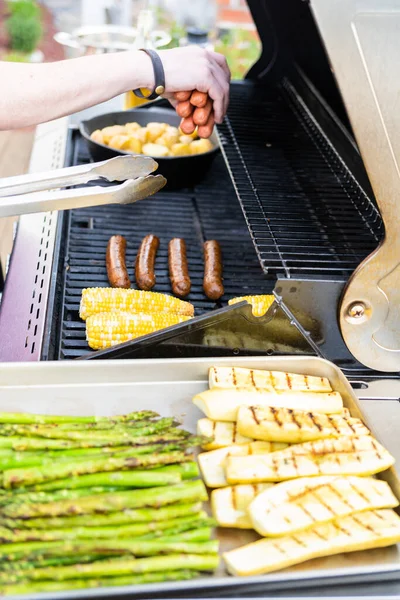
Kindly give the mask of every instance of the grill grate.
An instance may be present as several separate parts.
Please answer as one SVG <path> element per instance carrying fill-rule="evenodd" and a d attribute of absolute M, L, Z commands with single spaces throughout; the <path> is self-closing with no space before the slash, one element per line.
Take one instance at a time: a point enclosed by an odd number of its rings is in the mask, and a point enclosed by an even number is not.
<path fill-rule="evenodd" d="M 348 170 L 306 109 L 295 95 L 287 81 L 279 90 L 249 85 L 232 86 L 229 116 L 220 128 L 223 149 L 231 174 L 260 262 L 265 273 L 281 275 L 288 278 L 314 277 L 339 277 L 347 279 L 364 258 L 377 246 L 383 234 L 383 225 L 378 211 Z"/>
<path fill-rule="evenodd" d="M 74 358 L 90 351 L 85 340 L 85 325 L 79 318 L 79 305 L 82 288 L 90 286 L 108 286 L 105 264 L 105 251 L 109 237 L 114 234 L 123 234 L 127 239 L 127 262 L 130 276 L 133 281 L 133 265 L 140 242 L 145 235 L 151 232 L 157 235 L 161 242 L 156 263 L 156 273 L 157 283 L 153 291 L 170 293 L 167 251 L 169 240 L 174 237 L 183 237 L 187 244 L 192 290 L 187 299 L 195 305 L 196 315 L 211 310 L 217 305 L 205 297 L 202 290 L 203 267 L 202 244 L 205 239 L 216 239 L 220 242 L 224 258 L 224 277 L 225 295 L 218 306 L 225 305 L 228 299 L 237 295 L 256 293 L 270 293 L 274 283 L 266 279 L 260 268 L 249 233 L 222 157 L 218 156 L 208 176 L 196 189 L 174 192 L 164 192 L 131 206 L 111 206 L 73 210 L 63 216 L 68 220 L 66 228 L 64 281 L 59 285 L 65 293 L 60 317 L 61 325 L 58 358 Z M 89 160 L 85 144 L 78 133 L 74 133 L 73 164 L 80 164 Z"/>

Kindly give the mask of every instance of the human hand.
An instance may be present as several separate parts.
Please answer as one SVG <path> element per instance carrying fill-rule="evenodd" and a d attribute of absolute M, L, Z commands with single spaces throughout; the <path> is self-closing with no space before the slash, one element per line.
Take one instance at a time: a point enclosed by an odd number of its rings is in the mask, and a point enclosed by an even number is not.
<path fill-rule="evenodd" d="M 209 117 L 207 124 L 210 119 L 215 118 L 215 122 L 221 123 L 227 111 L 229 99 L 229 92 L 230 72 L 225 57 L 220 54 L 195 46 L 166 50 L 158 52 L 163 64 L 165 74 L 166 88 L 165 95 L 176 108 L 180 94 L 176 99 L 176 92 L 186 92 L 186 98 L 190 99 L 192 91 L 197 90 L 209 96 L 207 107 L 200 107 L 203 111 L 207 109 Z"/>

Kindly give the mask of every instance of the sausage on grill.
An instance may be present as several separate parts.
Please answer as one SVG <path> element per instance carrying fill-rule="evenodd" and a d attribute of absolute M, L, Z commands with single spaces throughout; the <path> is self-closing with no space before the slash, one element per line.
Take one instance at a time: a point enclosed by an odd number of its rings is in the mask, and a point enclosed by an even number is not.
<path fill-rule="evenodd" d="M 190 117 L 183 118 L 181 122 L 180 127 L 183 133 L 188 135 L 192 134 L 195 130 L 196 126 L 191 115 Z"/>
<path fill-rule="evenodd" d="M 204 273 L 203 288 L 207 297 L 212 300 L 217 300 L 222 297 L 224 293 L 224 289 L 222 281 L 222 254 L 220 246 L 216 240 L 205 241 L 203 248 L 204 252 Z"/>
<path fill-rule="evenodd" d="M 197 131 L 200 138 L 209 138 L 212 134 L 215 122 L 214 116 L 214 112 L 212 111 L 206 124 L 201 126 L 199 126 Z"/>
<path fill-rule="evenodd" d="M 190 101 L 192 105 L 201 108 L 205 106 L 209 97 L 207 93 L 201 92 L 197 90 L 194 90 L 190 97 Z"/>
<path fill-rule="evenodd" d="M 183 91 L 179 92 L 175 92 L 174 95 L 175 99 L 179 102 L 183 102 L 189 100 L 192 94 L 192 92 L 190 91 Z"/>
<path fill-rule="evenodd" d="M 109 239 L 106 254 L 106 261 L 107 273 L 110 284 L 112 287 L 125 288 L 130 288 L 130 282 L 126 266 L 125 258 L 126 252 L 126 239 L 120 235 L 114 235 Z"/>
<path fill-rule="evenodd" d="M 135 266 L 135 275 L 138 288 L 142 290 L 151 290 L 154 286 L 156 282 L 155 272 L 154 271 L 156 255 L 160 244 L 159 238 L 152 234 L 148 234 L 142 241 L 137 254 Z"/>
<path fill-rule="evenodd" d="M 179 238 L 174 238 L 169 243 L 168 251 L 169 271 L 172 289 L 173 293 L 177 296 L 184 297 L 189 294 L 191 287 L 191 283 L 188 270 L 186 251 L 186 245 L 184 240 Z"/>
<path fill-rule="evenodd" d="M 211 100 L 212 99 L 208 99 L 206 105 L 203 107 L 194 109 L 193 118 L 194 123 L 198 126 L 205 126 L 207 123 L 213 109 L 213 104 Z M 180 115 L 183 116 L 190 116 L 188 115 Z"/>
<path fill-rule="evenodd" d="M 178 103 L 176 107 L 176 111 L 179 117 L 186 118 L 192 115 L 194 108 L 190 101 L 188 100 L 189 101 L 184 101 L 178 102 Z M 205 109 L 200 109 L 203 110 Z"/>

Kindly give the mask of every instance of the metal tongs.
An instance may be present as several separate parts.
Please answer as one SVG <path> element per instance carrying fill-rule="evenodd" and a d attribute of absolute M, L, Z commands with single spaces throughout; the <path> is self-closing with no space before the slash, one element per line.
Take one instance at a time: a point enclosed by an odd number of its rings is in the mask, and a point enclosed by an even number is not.
<path fill-rule="evenodd" d="M 106 161 L 41 173 L 37 173 L 0 179 L 0 217 L 13 216 L 30 213 L 72 209 L 93 206 L 111 204 L 129 204 L 145 198 L 159 191 L 166 183 L 166 179 L 161 175 L 149 175 L 159 167 L 155 160 L 146 156 L 120 156 Z M 88 183 L 96 180 L 112 182 L 123 180 L 122 184 L 102 187 L 98 186 L 64 190 L 58 188 L 64 188 Z"/>

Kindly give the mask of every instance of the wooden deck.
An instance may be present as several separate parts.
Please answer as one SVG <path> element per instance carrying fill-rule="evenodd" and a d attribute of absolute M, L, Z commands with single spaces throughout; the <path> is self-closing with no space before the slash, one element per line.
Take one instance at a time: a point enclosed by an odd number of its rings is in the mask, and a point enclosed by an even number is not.
<path fill-rule="evenodd" d="M 0 178 L 5 177 L 22 174 L 27 172 L 34 138 L 34 128 L 14 131 L 0 131 Z M 5 268 L 7 256 L 11 251 L 12 245 L 13 224 L 17 219 L 12 217 L 0 219 L 0 258 L 3 274 L 5 274 Z"/>

